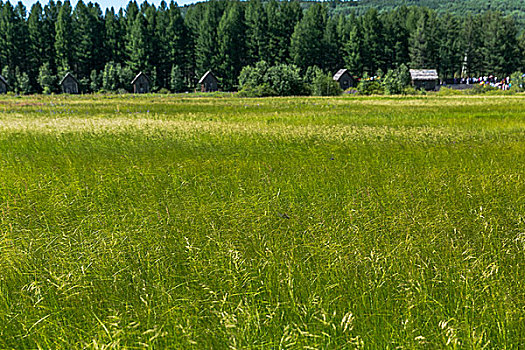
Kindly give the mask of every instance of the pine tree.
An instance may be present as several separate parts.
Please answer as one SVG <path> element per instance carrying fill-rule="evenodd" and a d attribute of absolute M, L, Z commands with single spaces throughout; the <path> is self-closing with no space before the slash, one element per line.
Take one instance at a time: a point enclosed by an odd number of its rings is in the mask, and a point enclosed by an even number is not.
<path fill-rule="evenodd" d="M 128 59 L 127 64 L 132 71 L 137 73 L 144 70 L 148 65 L 150 59 L 148 55 L 149 53 L 147 47 L 146 21 L 142 13 L 138 13 L 129 32 L 127 45 Z"/>
<path fill-rule="evenodd" d="M 38 83 L 43 93 L 48 94 L 56 90 L 56 77 L 51 70 L 49 62 L 45 62 L 40 68 L 39 70 L 38 79 Z"/>
<path fill-rule="evenodd" d="M 326 24 L 327 14 L 326 7 L 319 3 L 316 3 L 308 9 L 305 15 L 296 27 L 291 40 L 291 56 L 294 63 L 304 71 L 306 71 L 307 67 L 313 65 L 320 67 L 324 67 L 324 54 L 326 49 L 324 33 Z"/>
<path fill-rule="evenodd" d="M 60 8 L 57 19 L 55 32 L 56 32 L 55 42 L 56 58 L 57 69 L 60 75 L 65 74 L 71 68 L 73 61 L 72 57 L 73 55 L 72 49 L 73 43 L 72 16 L 72 9 L 69 1 L 66 0 Z"/>
<path fill-rule="evenodd" d="M 116 15 L 113 7 L 106 10 L 105 15 L 105 54 L 108 62 L 123 62 L 125 54 L 123 41 L 124 41 L 122 26 L 121 21 L 121 17 Z"/>
<path fill-rule="evenodd" d="M 37 84 L 39 72 L 39 67 L 41 67 L 45 61 L 46 46 L 44 28 L 44 16 L 43 9 L 39 2 L 37 2 L 32 6 L 28 20 L 27 20 L 30 46 L 29 47 L 28 59 L 29 65 L 29 76 L 35 90 L 39 90 Z M 49 64 L 47 66 L 49 69 Z"/>
<path fill-rule="evenodd" d="M 246 61 L 245 55 L 246 51 L 244 40 L 245 29 L 243 12 L 239 3 L 233 2 L 229 8 L 224 13 L 219 24 L 218 31 L 220 66 L 220 75 L 223 79 L 222 84 L 224 90 L 229 91 L 233 89 L 237 84 L 237 79 Z"/>
<path fill-rule="evenodd" d="M 178 93 L 183 91 L 185 86 L 184 81 L 184 77 L 182 73 L 182 71 L 180 67 L 176 65 L 175 64 L 172 68 L 170 76 L 170 87 L 172 92 Z"/>
<path fill-rule="evenodd" d="M 368 74 L 372 75 L 379 69 L 385 67 L 384 49 L 385 43 L 382 23 L 379 18 L 377 10 L 371 9 L 361 18 L 362 40 L 362 48 L 361 46 L 363 68 Z"/>
<path fill-rule="evenodd" d="M 268 53 L 268 22 L 267 15 L 261 0 L 249 0 L 245 12 L 246 28 L 246 33 L 247 59 L 249 64 L 253 64 L 261 60 L 269 60 Z"/>
<path fill-rule="evenodd" d="M 440 20 L 440 26 L 442 33 L 438 38 L 439 42 L 439 65 L 437 68 L 441 76 L 445 78 L 453 78 L 461 72 L 463 57 L 459 39 L 460 33 L 460 28 L 459 21 L 454 17 L 448 14 Z"/>
<path fill-rule="evenodd" d="M 483 43 L 481 22 L 481 18 L 473 16 L 469 14 L 465 19 L 461 33 L 461 43 L 463 59 L 463 65 L 462 69 L 468 77 L 477 76 L 481 76 L 483 69 L 483 56 L 482 52 L 483 48 Z"/>
<path fill-rule="evenodd" d="M 345 23 L 342 36 L 343 58 L 345 63 L 345 67 L 354 75 L 361 76 L 363 72 L 362 49 L 363 44 L 362 41 L 361 25 L 359 20 L 352 14 L 347 22 Z"/>
<path fill-rule="evenodd" d="M 411 34 L 410 39 L 410 67 L 414 69 L 419 69 L 430 68 L 429 65 L 430 52 L 429 45 L 429 39 L 427 35 L 426 26 L 426 20 L 424 16 L 421 16 L 419 20 L 415 31 Z"/>
<path fill-rule="evenodd" d="M 216 70 L 220 68 L 219 49 L 219 45 L 217 35 L 218 24 L 223 14 L 223 3 L 215 0 L 210 0 L 207 4 L 202 21 L 200 24 L 199 35 L 196 44 L 196 64 L 197 72 L 199 76 L 209 70 Z"/>

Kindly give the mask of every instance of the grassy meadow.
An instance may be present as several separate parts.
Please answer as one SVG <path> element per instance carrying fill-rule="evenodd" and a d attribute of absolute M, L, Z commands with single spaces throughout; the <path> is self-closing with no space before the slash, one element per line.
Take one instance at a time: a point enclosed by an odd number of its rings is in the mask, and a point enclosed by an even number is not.
<path fill-rule="evenodd" d="M 525 344 L 525 96 L 369 97 L 243 99 L 234 97 L 128 96 L 62 96 L 0 97 L 0 349 L 518 349 Z"/>

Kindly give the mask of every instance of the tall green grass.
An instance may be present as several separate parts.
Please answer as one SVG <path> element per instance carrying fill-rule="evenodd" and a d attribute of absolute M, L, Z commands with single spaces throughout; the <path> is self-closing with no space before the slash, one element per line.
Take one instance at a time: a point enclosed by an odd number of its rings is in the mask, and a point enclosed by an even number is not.
<path fill-rule="evenodd" d="M 28 349 L 119 348 L 272 349 L 286 348 L 518 349 L 525 344 L 525 110 L 523 97 L 311 98 L 236 99 L 177 96 L 5 97 L 0 100 L 0 348 Z"/>

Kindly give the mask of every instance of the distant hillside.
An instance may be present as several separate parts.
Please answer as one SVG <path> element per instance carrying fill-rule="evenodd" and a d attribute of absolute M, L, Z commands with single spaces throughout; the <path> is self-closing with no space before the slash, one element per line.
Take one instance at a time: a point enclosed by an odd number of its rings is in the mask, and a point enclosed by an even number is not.
<path fill-rule="evenodd" d="M 521 0 L 362 0 L 356 1 L 333 2 L 331 5 L 333 14 L 348 14 L 353 11 L 360 15 L 373 7 L 381 12 L 395 9 L 401 6 L 419 6 L 434 9 L 439 13 L 444 13 L 446 12 L 460 16 L 468 13 L 477 14 L 485 12 L 490 10 L 495 11 L 499 11 L 506 15 L 509 15 L 515 18 L 520 28 L 525 30 L 525 1 Z"/>

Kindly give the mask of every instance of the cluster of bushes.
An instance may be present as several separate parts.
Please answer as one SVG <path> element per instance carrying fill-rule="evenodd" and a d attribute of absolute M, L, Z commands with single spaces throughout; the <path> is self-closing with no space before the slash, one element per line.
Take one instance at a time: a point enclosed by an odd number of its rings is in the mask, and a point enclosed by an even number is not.
<path fill-rule="evenodd" d="M 294 65 L 281 64 L 272 67 L 266 61 L 261 61 L 252 66 L 243 67 L 239 80 L 239 96 L 251 97 L 305 95 L 324 96 L 336 96 L 342 93 L 339 83 L 333 80 L 332 76 L 324 72 L 318 67 L 309 67 L 303 77 L 299 68 Z M 351 88 L 345 92 L 354 93 L 363 95 L 384 94 L 416 94 L 417 92 L 410 84 L 410 74 L 408 68 L 403 64 L 396 68 L 388 71 L 386 75 L 379 70 L 374 77 L 364 76 L 360 81 L 356 88 Z"/>
<path fill-rule="evenodd" d="M 412 95 L 420 93 L 411 86 L 411 79 L 409 70 L 407 66 L 402 64 L 397 68 L 389 70 L 384 74 L 380 69 L 373 78 L 366 75 L 361 79 L 354 92 L 364 95 L 396 95 L 400 94 L 407 95 Z"/>
<path fill-rule="evenodd" d="M 303 95 L 310 95 L 325 96 L 340 95 L 342 91 L 338 83 L 333 80 L 331 76 L 325 73 L 317 67 L 310 67 L 307 71 L 303 78 L 299 68 L 294 65 L 282 64 L 271 66 L 266 61 L 259 61 L 253 66 L 247 66 L 242 69 L 239 79 L 239 96 L 250 97 L 282 96 Z"/>

